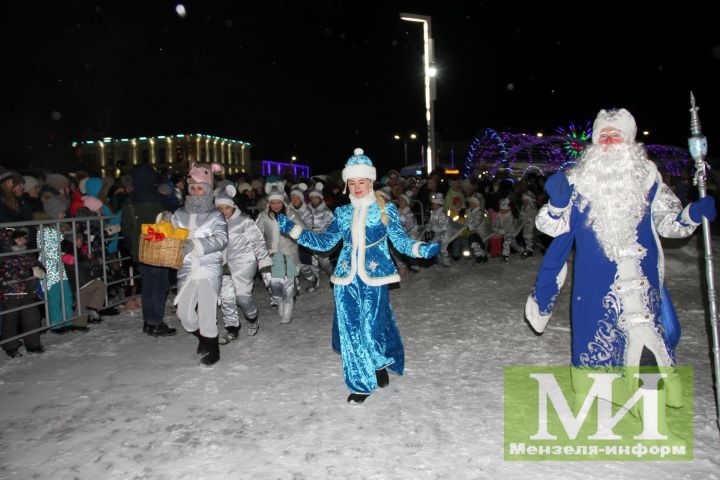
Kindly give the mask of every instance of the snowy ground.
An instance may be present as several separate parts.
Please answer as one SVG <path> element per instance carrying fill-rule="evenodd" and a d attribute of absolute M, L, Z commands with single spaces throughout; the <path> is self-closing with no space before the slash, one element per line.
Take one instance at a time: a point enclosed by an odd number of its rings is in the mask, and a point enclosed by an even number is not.
<path fill-rule="evenodd" d="M 461 479 L 465 478 L 552 479 L 629 478 L 716 479 L 720 477 L 720 439 L 716 425 L 707 334 L 695 241 L 681 248 L 667 249 L 669 286 L 684 327 L 678 353 L 679 364 L 695 366 L 695 460 L 691 462 L 509 462 L 503 460 L 503 366 L 567 364 L 569 360 L 568 288 L 560 299 L 555 316 L 543 337 L 535 337 L 523 322 L 523 308 L 540 260 L 537 256 L 524 262 L 515 256 L 506 264 L 497 259 L 480 266 L 464 260 L 448 269 L 433 266 L 410 278 L 390 293 L 406 346 L 406 377 L 391 376 L 391 386 L 378 391 L 362 406 L 347 405 L 339 357 L 330 349 L 332 298 L 329 288 L 301 296 L 292 325 L 281 325 L 262 294 L 255 295 L 262 308 L 260 335 L 249 338 L 243 328 L 239 342 L 223 347 L 221 362 L 210 369 L 198 366 L 194 337 L 184 334 L 157 340 L 141 333 L 141 318 L 126 313 L 93 327 L 90 333 L 65 336 L 43 335 L 47 354 L 0 361 L 0 478 L 125 479 L 336 479 Z M 180 328 L 170 315 L 166 321 Z"/>

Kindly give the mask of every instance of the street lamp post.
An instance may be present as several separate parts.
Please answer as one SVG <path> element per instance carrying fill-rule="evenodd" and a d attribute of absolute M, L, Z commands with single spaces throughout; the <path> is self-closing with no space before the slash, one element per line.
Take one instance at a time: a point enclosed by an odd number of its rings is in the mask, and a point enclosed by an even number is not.
<path fill-rule="evenodd" d="M 424 65 L 425 95 L 426 121 L 428 131 L 426 161 L 428 171 L 428 175 L 433 171 L 434 167 L 435 130 L 434 121 L 434 101 L 436 98 L 436 75 L 437 71 L 434 64 L 433 41 L 431 27 L 431 17 L 417 14 L 401 13 L 400 18 L 405 21 L 423 23 L 424 55 L 423 61 Z"/>
<path fill-rule="evenodd" d="M 403 139 L 402 137 L 404 149 L 404 166 L 407 166 L 408 162 L 408 158 L 407 147 L 408 138 L 404 137 Z M 415 140 L 418 136 L 414 133 L 412 133 L 408 136 L 410 140 Z M 401 140 L 401 136 L 399 134 L 395 134 L 394 137 L 395 140 Z"/>

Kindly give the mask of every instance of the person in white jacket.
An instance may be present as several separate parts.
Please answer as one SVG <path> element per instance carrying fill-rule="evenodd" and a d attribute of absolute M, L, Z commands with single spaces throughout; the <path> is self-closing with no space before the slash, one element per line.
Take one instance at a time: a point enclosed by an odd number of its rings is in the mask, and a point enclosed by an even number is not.
<path fill-rule="evenodd" d="M 300 261 L 297 244 L 290 238 L 280 234 L 277 219 L 280 214 L 284 214 L 298 224 L 303 223 L 295 211 L 287 208 L 285 195 L 283 189 L 283 181 L 266 185 L 268 203 L 266 209 L 259 214 L 256 223 L 263 235 L 267 246 L 268 252 L 272 259 L 271 277 L 269 287 L 273 299 L 279 306 L 279 313 L 282 323 L 291 323 L 295 297 L 297 293 L 297 279 L 300 269 Z"/>
<path fill-rule="evenodd" d="M 489 260 L 485 247 L 485 243 L 492 235 L 492 227 L 485 206 L 484 198 L 479 194 L 468 197 L 467 202 L 469 208 L 465 224 L 471 234 L 469 238 L 471 251 L 476 263 L 485 263 Z"/>
<path fill-rule="evenodd" d="M 177 275 L 178 292 L 174 301 L 177 306 L 176 313 L 184 328 L 199 339 L 198 353 L 203 355 L 201 361 L 205 365 L 212 365 L 219 360 L 219 339 L 216 314 L 218 299 L 221 288 L 222 266 L 222 250 L 226 247 L 228 239 L 226 222 L 221 213 L 216 210 L 213 203 L 213 173 L 222 173 L 223 167 L 219 164 L 197 164 L 193 162 L 188 178 L 189 193 L 184 206 L 173 213 L 171 219 L 174 226 L 188 229 L 190 233 L 183 250 L 184 258 L 183 264 Z"/>
<path fill-rule="evenodd" d="M 312 211 L 307 205 L 305 201 L 305 193 L 308 187 L 305 183 L 300 183 L 292 187 L 290 195 L 290 204 L 286 206 L 288 210 L 293 212 L 300 218 L 304 228 L 312 228 L 313 224 L 313 215 Z M 300 246 L 298 251 L 300 260 L 299 268 L 301 277 L 305 279 L 309 284 L 307 291 L 314 291 L 317 287 L 319 283 L 319 276 L 315 275 L 312 266 L 312 252 L 304 247 Z"/>
<path fill-rule="evenodd" d="M 228 244 L 223 253 L 223 273 L 220 299 L 226 335 L 220 338 L 220 343 L 225 344 L 237 338 L 240 330 L 239 306 L 248 324 L 248 335 L 254 336 L 259 330 L 258 308 L 253 302 L 252 295 L 255 274 L 259 268 L 264 281 L 269 285 L 270 281 L 272 261 L 269 256 L 262 233 L 253 220 L 236 206 L 233 199 L 237 193 L 235 187 L 231 185 L 215 191 L 215 205 L 225 218 L 228 226 Z"/>

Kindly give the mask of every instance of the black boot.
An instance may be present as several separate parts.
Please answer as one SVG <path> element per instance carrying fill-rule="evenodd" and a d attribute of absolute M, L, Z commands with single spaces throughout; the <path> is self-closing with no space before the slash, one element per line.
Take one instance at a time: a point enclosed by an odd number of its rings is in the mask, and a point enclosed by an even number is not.
<path fill-rule="evenodd" d="M 383 388 L 389 385 L 389 376 L 387 371 L 385 368 L 378 370 L 376 370 L 376 375 L 377 383 L 380 388 Z"/>
<path fill-rule="evenodd" d="M 228 340 L 230 341 L 234 340 L 238 338 L 239 334 L 240 327 L 238 326 L 228 326 L 227 328 L 226 326 L 227 336 Z"/>
<path fill-rule="evenodd" d="M 206 350 L 205 354 L 202 356 L 201 361 L 204 365 L 209 366 L 214 364 L 218 362 L 220 358 L 219 343 L 219 337 L 217 336 L 215 337 L 202 337 L 202 340 L 205 342 Z"/>
<path fill-rule="evenodd" d="M 163 322 L 158 325 L 148 325 L 148 332 L 147 330 L 148 335 L 156 337 L 162 337 L 175 335 L 178 331 L 174 328 L 172 328 Z"/>
<path fill-rule="evenodd" d="M 196 352 L 199 355 L 205 354 L 207 350 L 204 339 L 199 333 L 199 330 L 195 331 L 189 332 L 198 339 L 198 344 Z"/>
<path fill-rule="evenodd" d="M 369 396 L 369 394 L 352 393 L 348 396 L 347 401 L 349 403 L 353 403 L 360 404 L 364 402 Z"/>
<path fill-rule="evenodd" d="M 149 327 L 148 323 L 144 321 L 143 324 L 143 333 L 148 333 L 149 329 Z"/>

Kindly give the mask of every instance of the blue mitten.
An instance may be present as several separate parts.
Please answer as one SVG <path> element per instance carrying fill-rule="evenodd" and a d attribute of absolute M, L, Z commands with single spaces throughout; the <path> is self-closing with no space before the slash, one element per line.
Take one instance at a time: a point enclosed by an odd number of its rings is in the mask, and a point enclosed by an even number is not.
<path fill-rule="evenodd" d="M 567 179 L 567 178 L 563 172 L 557 172 L 548 179 L 545 184 L 545 189 L 550 198 L 549 202 L 553 207 L 560 208 L 565 208 L 568 204 L 571 198 L 573 190 Z"/>
<path fill-rule="evenodd" d="M 277 219 L 280 232 L 287 234 L 293 229 L 295 225 L 286 215 L 280 214 Z"/>
<path fill-rule="evenodd" d="M 418 251 L 421 257 L 427 259 L 431 258 L 435 256 L 439 253 L 440 249 L 440 243 L 423 243 L 419 246 Z"/>
<path fill-rule="evenodd" d="M 716 210 L 714 198 L 709 196 L 706 196 L 692 203 L 689 208 L 689 217 L 696 223 L 702 223 L 702 217 L 706 217 L 709 221 L 713 221 L 716 216 Z"/>

